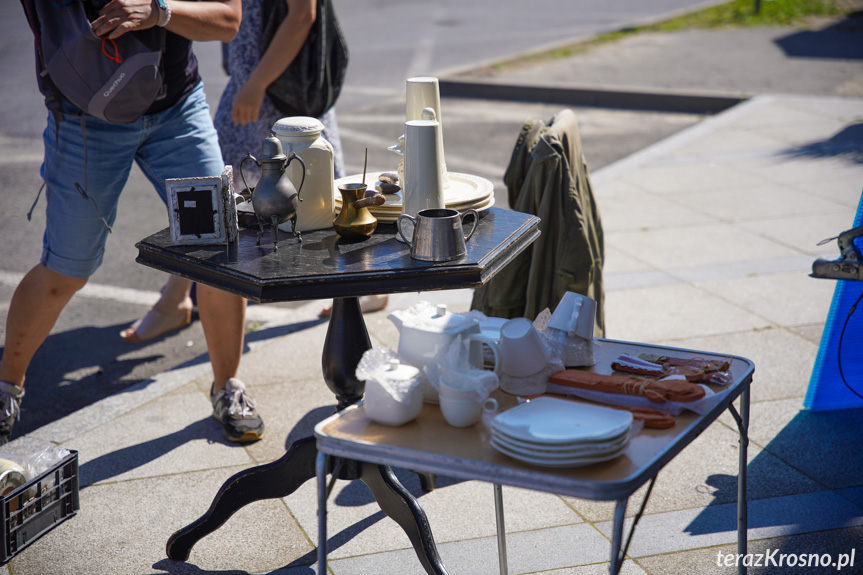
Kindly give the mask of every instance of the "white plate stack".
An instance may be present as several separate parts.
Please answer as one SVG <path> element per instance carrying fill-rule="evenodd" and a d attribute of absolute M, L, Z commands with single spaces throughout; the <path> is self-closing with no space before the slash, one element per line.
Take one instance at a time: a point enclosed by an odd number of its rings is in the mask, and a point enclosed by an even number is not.
<path fill-rule="evenodd" d="M 449 186 L 443 190 L 446 207 L 462 212 L 468 209 L 474 209 L 480 212 L 494 206 L 494 186 L 489 180 L 473 175 L 452 172 L 448 172 Z M 386 202 L 379 206 L 373 206 L 369 209 L 379 222 L 388 223 L 394 223 L 402 212 L 402 191 L 392 194 L 385 194 Z M 336 212 L 340 211 L 342 202 L 341 195 L 338 191 L 339 186 L 348 183 L 361 183 L 363 179 L 362 174 L 357 174 L 335 180 L 335 202 Z M 374 189 L 375 184 L 382 172 L 366 174 L 365 182 L 369 189 Z"/>
<path fill-rule="evenodd" d="M 492 435 L 491 444 L 498 451 L 523 462 L 546 467 L 569 468 L 586 466 L 616 458 L 625 451 L 631 438 L 633 418 L 631 412 L 547 397 L 541 397 L 512 408 L 494 417 L 490 423 Z"/>

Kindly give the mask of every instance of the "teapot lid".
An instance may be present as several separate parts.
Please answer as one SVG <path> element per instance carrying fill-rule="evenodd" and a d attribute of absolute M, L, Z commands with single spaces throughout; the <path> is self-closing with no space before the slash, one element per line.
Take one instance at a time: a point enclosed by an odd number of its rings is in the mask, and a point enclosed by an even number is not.
<path fill-rule="evenodd" d="M 476 323 L 476 319 L 460 314 L 448 312 L 445 304 L 439 304 L 435 306 L 422 300 L 407 310 L 392 312 L 390 315 L 398 319 L 404 327 L 410 327 L 424 332 L 443 334 L 452 334 L 461 332 L 472 323 Z"/>
<path fill-rule="evenodd" d="M 323 131 L 324 127 L 322 123 L 316 118 L 307 116 L 293 116 L 279 119 L 272 127 L 272 131 L 275 135 L 280 136 L 314 135 L 319 134 Z"/>

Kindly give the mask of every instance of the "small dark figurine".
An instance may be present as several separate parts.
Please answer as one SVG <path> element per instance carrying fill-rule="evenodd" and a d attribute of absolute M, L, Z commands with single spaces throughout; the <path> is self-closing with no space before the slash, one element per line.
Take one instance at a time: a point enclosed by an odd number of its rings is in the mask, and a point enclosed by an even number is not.
<path fill-rule="evenodd" d="M 259 230 L 257 237 L 257 245 L 259 245 L 266 224 L 273 227 L 274 249 L 278 250 L 278 225 L 291 220 L 293 235 L 302 241 L 301 233 L 296 231 L 297 213 L 300 200 L 300 193 L 305 177 L 305 166 L 303 161 L 297 154 L 292 152 L 289 158 L 285 156 L 280 142 L 273 134 L 263 140 L 260 158 L 256 159 L 250 152 L 240 163 L 240 171 L 244 184 L 248 188 L 242 169 L 243 162 L 251 158 L 261 169 L 260 178 L 252 193 L 252 205 L 258 222 Z M 295 188 L 286 172 L 287 166 L 295 159 L 300 162 L 303 174 L 299 189 Z"/>

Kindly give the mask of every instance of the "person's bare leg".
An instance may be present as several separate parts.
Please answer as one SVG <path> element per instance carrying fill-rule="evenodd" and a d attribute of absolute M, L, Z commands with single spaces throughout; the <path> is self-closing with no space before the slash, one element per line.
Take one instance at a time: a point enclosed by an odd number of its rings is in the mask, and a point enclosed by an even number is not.
<path fill-rule="evenodd" d="M 88 278 L 72 278 L 52 271 L 40 263 L 27 273 L 17 287 L 12 298 L 7 316 L 4 353 L 0 363 L 0 380 L 23 387 L 27 369 L 35 353 L 50 333 L 60 314 L 74 294 L 86 284 Z"/>
<path fill-rule="evenodd" d="M 236 377 L 239 368 L 244 342 L 246 299 L 202 284 L 198 284 L 197 293 L 199 316 L 204 332 L 214 376 L 214 384 L 213 393 L 223 389 L 227 380 Z"/>
<path fill-rule="evenodd" d="M 192 281 L 175 275 L 168 275 L 168 279 L 161 291 L 161 296 L 159 300 L 144 317 L 135 322 L 132 326 L 121 331 L 120 335 L 126 342 L 135 343 L 151 340 L 164 334 L 187 326 L 191 321 L 192 310 L 194 306 L 190 296 Z"/>
<path fill-rule="evenodd" d="M 191 309 L 192 305 L 190 294 L 193 281 L 169 273 L 168 279 L 162 290 L 160 299 L 154 307 L 160 307 L 164 313 L 184 311 L 187 309 Z"/>

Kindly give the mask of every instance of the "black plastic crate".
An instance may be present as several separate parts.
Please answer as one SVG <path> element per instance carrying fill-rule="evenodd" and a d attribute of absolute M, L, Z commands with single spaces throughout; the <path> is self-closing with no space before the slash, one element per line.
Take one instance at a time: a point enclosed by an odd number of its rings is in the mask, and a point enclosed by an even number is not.
<path fill-rule="evenodd" d="M 0 565 L 6 564 L 15 556 L 57 525 L 74 516 L 80 507 L 79 496 L 78 452 L 70 450 L 70 454 L 52 468 L 46 471 L 2 497 L 3 517 L 3 528 L 0 534 Z"/>

